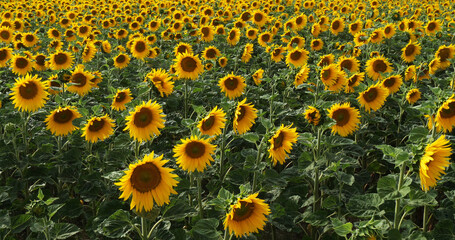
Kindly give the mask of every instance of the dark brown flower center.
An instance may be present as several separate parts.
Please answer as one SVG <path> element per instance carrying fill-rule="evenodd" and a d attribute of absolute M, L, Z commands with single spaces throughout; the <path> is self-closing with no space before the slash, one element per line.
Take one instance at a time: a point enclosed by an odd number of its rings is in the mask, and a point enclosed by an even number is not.
<path fill-rule="evenodd" d="M 73 112 L 69 109 L 65 108 L 65 109 L 58 111 L 54 114 L 53 120 L 58 123 L 63 124 L 64 124 L 72 120 L 73 116 Z"/>
<path fill-rule="evenodd" d="M 126 98 L 127 94 L 124 92 L 121 92 L 117 93 L 117 94 L 115 98 L 115 102 L 120 103 Z"/>
<path fill-rule="evenodd" d="M 141 41 L 137 41 L 135 45 L 135 50 L 140 53 L 145 51 L 146 50 L 146 46 L 145 42 Z"/>
<path fill-rule="evenodd" d="M 204 118 L 202 124 L 202 128 L 205 132 L 206 131 L 210 130 L 213 126 L 215 122 L 215 116 L 211 115 L 209 118 L 205 119 Z"/>
<path fill-rule="evenodd" d="M 356 31 L 358 29 L 359 25 L 356 23 L 352 24 L 350 27 L 351 31 Z"/>
<path fill-rule="evenodd" d="M 236 32 L 235 31 L 231 31 L 229 34 L 229 38 L 230 40 L 234 40 L 236 36 Z"/>
<path fill-rule="evenodd" d="M 346 109 L 338 109 L 333 112 L 332 117 L 336 122 L 336 125 L 342 127 L 348 123 L 350 119 L 350 115 L 348 110 Z"/>
<path fill-rule="evenodd" d="M 273 139 L 274 145 L 273 151 L 274 150 L 275 150 L 283 146 L 283 142 L 284 140 L 285 134 L 284 132 L 280 132 L 278 136 L 277 137 Z"/>
<path fill-rule="evenodd" d="M 189 50 L 187 46 L 185 45 L 181 45 L 177 48 L 177 52 L 180 53 L 190 52 L 189 51 Z"/>
<path fill-rule="evenodd" d="M 156 165 L 153 163 L 149 162 L 135 167 L 131 176 L 130 181 L 133 188 L 138 191 L 142 193 L 145 193 L 149 192 L 154 189 L 157 188 L 161 181 L 161 175 L 160 171 Z"/>
<path fill-rule="evenodd" d="M 384 29 L 384 33 L 387 34 L 391 33 L 391 31 L 392 31 L 390 26 L 389 26 Z"/>
<path fill-rule="evenodd" d="M 297 17 L 295 21 L 297 25 L 298 24 L 299 25 L 303 23 L 303 19 L 300 15 L 299 17 Z"/>
<path fill-rule="evenodd" d="M 22 98 L 27 99 L 32 99 L 38 94 L 38 90 L 37 85 L 33 82 L 27 82 L 25 83 L 19 87 L 19 92 Z"/>
<path fill-rule="evenodd" d="M 281 53 L 281 49 L 278 48 L 274 50 L 272 54 L 274 54 L 272 55 L 276 57 L 279 56 Z"/>
<path fill-rule="evenodd" d="M 443 118 L 450 118 L 454 116 L 455 116 L 455 102 L 451 102 L 448 104 L 448 108 L 442 108 L 440 111 L 440 116 Z"/>
<path fill-rule="evenodd" d="M 383 83 L 384 86 L 388 88 L 392 87 L 395 83 L 396 81 L 395 77 L 391 77 L 386 79 L 385 79 Z"/>
<path fill-rule="evenodd" d="M 313 47 L 317 47 L 321 44 L 320 43 L 319 41 L 313 41 Z"/>
<path fill-rule="evenodd" d="M 20 57 L 21 58 L 17 58 L 15 63 L 16 67 L 22 69 L 26 68 L 29 64 L 29 62 L 26 58 Z"/>
<path fill-rule="evenodd" d="M 326 80 L 330 79 L 330 77 L 332 74 L 331 69 L 329 68 L 322 71 L 322 76 L 324 80 Z"/>
<path fill-rule="evenodd" d="M 254 16 L 254 20 L 257 22 L 261 22 L 263 19 L 263 15 L 260 13 L 256 13 Z"/>
<path fill-rule="evenodd" d="M 119 63 L 123 63 L 127 60 L 126 59 L 125 55 L 120 55 L 116 58 L 116 62 Z"/>
<path fill-rule="evenodd" d="M 261 36 L 262 41 L 267 42 L 270 40 L 270 35 L 269 34 L 265 34 Z"/>
<path fill-rule="evenodd" d="M 7 55 L 7 50 L 3 49 L 5 50 L 0 50 L 0 61 L 2 61 L 6 59 L 8 54 Z"/>
<path fill-rule="evenodd" d="M 299 51 L 295 51 L 293 52 L 292 52 L 290 56 L 291 60 L 296 61 L 300 60 L 302 56 L 302 53 Z"/>
<path fill-rule="evenodd" d="M 365 92 L 363 96 L 366 102 L 371 102 L 373 101 L 377 98 L 378 94 L 378 90 L 375 88 L 371 88 L 371 89 L 366 92 Z"/>
<path fill-rule="evenodd" d="M 58 53 L 58 54 L 54 56 L 54 60 L 57 65 L 62 65 L 66 63 L 67 63 L 68 59 L 68 56 L 64 53 Z"/>
<path fill-rule="evenodd" d="M 181 60 L 181 64 L 180 64 L 183 70 L 183 71 L 188 72 L 193 72 L 195 71 L 197 67 L 197 63 L 196 60 L 191 57 L 187 56 L 189 57 L 186 57 Z"/>
<path fill-rule="evenodd" d="M 139 128 L 144 128 L 146 127 L 152 122 L 153 118 L 153 114 L 151 110 L 147 108 L 144 107 L 140 109 L 140 111 L 134 114 L 134 125 Z"/>
<path fill-rule="evenodd" d="M 339 21 L 335 21 L 334 23 L 333 21 L 332 28 L 334 30 L 338 30 L 339 27 L 340 29 L 340 22 Z"/>
<path fill-rule="evenodd" d="M 208 27 L 204 27 L 200 29 L 202 30 L 201 31 L 203 35 L 203 37 L 208 37 L 210 33 L 210 31 Z"/>
<path fill-rule="evenodd" d="M 353 64 L 352 60 L 348 59 L 344 60 L 340 63 L 341 70 L 342 69 L 346 69 L 350 71 L 354 70 L 353 69 Z"/>
<path fill-rule="evenodd" d="M 348 81 L 348 86 L 352 86 L 355 85 L 358 79 L 358 75 L 355 75 L 351 77 Z"/>
<path fill-rule="evenodd" d="M 77 73 L 73 75 L 72 74 L 72 79 L 71 79 L 73 83 L 75 83 L 77 84 L 73 86 L 80 87 L 84 87 L 86 85 L 87 81 L 87 77 L 82 73 Z"/>
<path fill-rule="evenodd" d="M 375 60 L 373 63 L 373 71 L 376 72 L 385 72 L 387 69 L 387 65 L 383 60 L 379 59 L 380 60 Z"/>
<path fill-rule="evenodd" d="M 157 25 L 158 25 L 156 21 L 152 21 L 151 23 L 150 21 L 150 27 L 153 28 L 157 27 Z"/>
<path fill-rule="evenodd" d="M 28 42 L 32 42 L 36 39 L 35 38 L 33 35 L 29 34 L 25 36 L 25 40 Z"/>
<path fill-rule="evenodd" d="M 0 34 L 1 38 L 6 40 L 7 39 L 11 38 L 10 37 L 10 33 L 9 32 L 5 30 L 6 31 L 1 31 Z"/>
<path fill-rule="evenodd" d="M 84 26 L 82 26 L 79 28 L 79 32 L 82 34 L 84 34 L 88 32 L 88 27 Z"/>
<path fill-rule="evenodd" d="M 189 157 L 194 159 L 202 157 L 205 153 L 205 148 L 206 148 L 204 144 L 200 142 L 196 141 L 192 141 L 192 142 L 187 143 L 185 147 L 185 152 Z"/>
<path fill-rule="evenodd" d="M 411 44 L 407 46 L 405 50 L 405 56 L 412 56 L 414 54 L 416 47 L 415 45 Z"/>
<path fill-rule="evenodd" d="M 239 80 L 235 77 L 231 77 L 227 78 L 224 82 L 224 84 L 227 89 L 232 91 L 236 89 L 239 83 Z"/>
<path fill-rule="evenodd" d="M 208 49 L 206 52 L 206 57 L 209 58 L 215 58 L 216 56 L 216 50 L 214 49 Z"/>
<path fill-rule="evenodd" d="M 105 120 L 104 119 L 98 120 L 94 119 L 88 129 L 92 132 L 96 132 L 102 129 L 105 124 Z"/>
<path fill-rule="evenodd" d="M 450 56 L 450 49 L 448 48 L 441 48 L 443 49 L 439 50 L 438 56 L 441 62 L 443 62 L 447 60 Z"/>
<path fill-rule="evenodd" d="M 43 55 L 38 55 L 37 57 L 36 55 L 35 61 L 36 59 L 36 64 L 40 66 L 45 66 L 45 58 L 47 58 Z"/>
<path fill-rule="evenodd" d="M 240 201 L 240 208 L 234 208 L 233 213 L 233 220 L 236 221 L 241 221 L 247 219 L 253 214 L 254 210 L 254 203 L 250 203 L 242 201 Z"/>
<path fill-rule="evenodd" d="M 239 114 L 238 114 L 237 118 L 237 122 L 240 122 L 246 115 L 246 108 L 247 107 L 243 106 L 238 107 L 240 108 L 239 112 L 241 113 Z"/>

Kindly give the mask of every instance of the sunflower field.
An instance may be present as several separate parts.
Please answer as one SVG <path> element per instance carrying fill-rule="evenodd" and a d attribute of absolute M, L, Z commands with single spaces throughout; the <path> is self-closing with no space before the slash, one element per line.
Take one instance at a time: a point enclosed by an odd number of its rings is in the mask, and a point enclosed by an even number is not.
<path fill-rule="evenodd" d="M 0 236 L 2 240 L 25 239 L 214 239 L 312 239 L 413 239 L 455 239 L 455 165 L 452 157 L 455 121 L 455 0 L 397 0 L 159 0 L 0 0 Z"/>

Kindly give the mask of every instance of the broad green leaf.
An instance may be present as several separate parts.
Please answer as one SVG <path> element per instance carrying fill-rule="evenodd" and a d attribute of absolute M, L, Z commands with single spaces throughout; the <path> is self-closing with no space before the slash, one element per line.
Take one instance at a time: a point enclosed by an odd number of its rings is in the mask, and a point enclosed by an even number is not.
<path fill-rule="evenodd" d="M 349 222 L 348 223 L 344 223 L 338 219 L 331 218 L 333 219 L 331 219 L 333 227 L 333 228 L 336 234 L 340 236 L 345 237 L 346 235 L 351 233 L 352 231 L 353 224 Z"/>
<path fill-rule="evenodd" d="M 52 239 L 66 239 L 80 232 L 80 230 L 76 225 L 69 223 L 57 223 L 53 225 L 49 232 Z"/>
<path fill-rule="evenodd" d="M 347 185 L 352 186 L 352 185 L 355 181 L 355 179 L 353 175 L 342 172 L 338 172 L 339 178 L 341 182 Z"/>
<path fill-rule="evenodd" d="M 31 220 L 32 216 L 27 214 L 20 214 L 22 215 L 13 216 L 11 219 L 11 227 L 10 227 L 13 233 L 18 233 L 22 231 L 30 225 Z"/>
<path fill-rule="evenodd" d="M 128 232 L 132 230 L 132 223 L 130 219 L 131 218 L 129 212 L 124 210 L 118 210 L 102 222 L 98 227 L 96 231 L 99 233 L 111 238 L 120 238 L 125 236 L 129 233 Z"/>
<path fill-rule="evenodd" d="M 249 132 L 244 134 L 243 133 L 242 138 L 243 138 L 247 141 L 252 143 L 256 143 L 259 139 L 259 135 L 255 133 L 251 132 Z"/>
<path fill-rule="evenodd" d="M 185 218 L 185 217 L 194 216 L 198 213 L 197 212 L 194 208 L 189 206 L 187 201 L 186 201 L 182 199 L 177 199 L 173 201 L 163 210 L 162 216 L 164 220 L 179 220 Z"/>
<path fill-rule="evenodd" d="M 426 138 L 428 136 L 429 132 L 429 131 L 427 128 L 419 126 L 412 129 L 408 135 L 410 137 L 408 138 L 410 142 L 419 142 Z"/>
<path fill-rule="evenodd" d="M 219 220 L 214 218 L 210 218 L 206 219 L 202 219 L 197 222 L 191 230 L 191 234 L 194 240 L 195 239 L 205 239 L 209 240 L 210 239 L 217 240 L 220 238 L 221 234 L 217 229 L 217 228 L 219 224 Z"/>
<path fill-rule="evenodd" d="M 347 206 L 348 211 L 352 213 L 355 216 L 363 218 L 372 218 L 370 217 L 376 214 L 377 215 L 381 215 L 384 213 L 379 210 L 379 208 L 384 202 L 384 200 L 379 194 L 375 193 L 367 193 L 369 194 L 360 195 L 356 195 L 352 196 L 346 206 Z"/>

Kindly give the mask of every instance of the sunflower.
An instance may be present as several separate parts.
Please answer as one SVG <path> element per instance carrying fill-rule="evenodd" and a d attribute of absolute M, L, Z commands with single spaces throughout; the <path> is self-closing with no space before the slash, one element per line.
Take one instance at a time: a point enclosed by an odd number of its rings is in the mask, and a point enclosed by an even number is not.
<path fill-rule="evenodd" d="M 398 91 L 401 86 L 403 82 L 401 75 L 394 75 L 387 78 L 382 81 L 382 85 L 389 90 L 389 93 L 392 94 Z"/>
<path fill-rule="evenodd" d="M 15 55 L 11 58 L 10 67 L 12 68 L 12 72 L 19 75 L 24 75 L 31 71 L 32 71 L 33 67 L 33 62 L 32 62 L 26 57 Z"/>
<path fill-rule="evenodd" d="M 246 34 L 247 38 L 251 40 L 255 40 L 257 38 L 258 30 L 254 28 L 249 28 L 251 29 L 247 29 Z"/>
<path fill-rule="evenodd" d="M 360 82 L 361 82 L 364 80 L 365 74 L 364 72 L 360 73 L 357 73 L 353 75 L 349 78 L 348 77 L 347 84 L 345 90 L 346 93 L 350 93 L 355 92 L 354 87 L 355 87 L 359 86 Z"/>
<path fill-rule="evenodd" d="M 279 129 L 277 130 L 275 134 L 269 141 L 271 145 L 269 152 L 269 157 L 272 158 L 273 165 L 276 165 L 278 161 L 280 164 L 284 164 L 286 158 L 288 153 L 292 150 L 292 145 L 297 142 L 298 134 L 296 131 L 296 128 L 291 128 L 291 126 L 287 126 L 281 125 Z"/>
<path fill-rule="evenodd" d="M 328 110 L 328 116 L 334 120 L 335 120 L 336 124 L 331 127 L 333 133 L 338 133 L 340 136 L 345 137 L 353 133 L 359 126 L 360 121 L 360 117 L 359 110 L 355 108 L 350 106 L 350 103 L 344 103 L 342 104 L 338 103 L 333 105 Z"/>
<path fill-rule="evenodd" d="M 133 56 L 134 57 L 142 60 L 148 56 L 150 50 L 147 44 L 147 40 L 143 37 L 138 37 L 133 40 L 130 50 Z"/>
<path fill-rule="evenodd" d="M 363 29 L 362 28 L 363 25 L 361 21 L 357 21 L 355 22 L 350 24 L 349 27 L 349 31 L 352 36 L 354 36 Z"/>
<path fill-rule="evenodd" d="M 27 47 L 32 47 L 38 42 L 39 38 L 33 33 L 24 33 L 21 40 L 22 44 Z"/>
<path fill-rule="evenodd" d="M 201 61 L 197 55 L 194 55 L 190 53 L 187 52 L 182 54 L 178 54 L 176 59 L 174 60 L 175 62 L 176 73 L 179 79 L 183 79 L 185 78 L 193 80 L 196 80 L 200 74 L 204 71 L 202 66 Z"/>
<path fill-rule="evenodd" d="M 68 87 L 68 91 L 71 92 L 76 93 L 79 95 L 83 96 L 90 92 L 92 87 L 92 83 L 91 81 L 94 77 L 91 73 L 84 70 L 84 66 L 82 65 L 78 65 L 71 74 L 70 84 L 71 83 L 73 84 L 72 85 Z"/>
<path fill-rule="evenodd" d="M 260 10 L 257 10 L 252 13 L 252 20 L 254 24 L 255 24 L 259 27 L 261 27 L 265 25 L 268 19 L 267 14 Z"/>
<path fill-rule="evenodd" d="M 229 233 L 232 235 L 233 233 L 238 237 L 252 233 L 263 229 L 267 220 L 266 216 L 270 214 L 270 210 L 269 205 L 264 202 L 264 200 L 257 198 L 258 192 L 245 198 L 237 200 L 236 204 L 230 206 L 231 210 L 226 216 L 224 223 L 224 229 L 229 229 Z"/>
<path fill-rule="evenodd" d="M 311 29 L 311 33 L 313 36 L 313 37 L 317 38 L 321 32 L 321 26 L 317 23 L 316 23 L 312 25 Z"/>
<path fill-rule="evenodd" d="M 377 29 L 373 31 L 370 35 L 369 42 L 374 43 L 380 43 L 382 41 L 384 37 L 384 33 L 382 29 Z"/>
<path fill-rule="evenodd" d="M 126 109 L 125 104 L 131 102 L 132 98 L 130 89 L 129 88 L 127 89 L 121 89 L 123 90 L 118 89 L 113 99 L 112 105 L 112 109 L 113 109 L 117 111 L 124 110 Z"/>
<path fill-rule="evenodd" d="M 349 71 L 349 73 L 355 73 L 359 71 L 359 61 L 354 57 L 349 57 L 349 58 L 342 56 L 338 61 L 338 65 L 340 70 L 343 71 Z"/>
<path fill-rule="evenodd" d="M 451 45 L 447 46 L 445 45 L 441 45 L 443 46 L 440 46 L 435 54 L 435 59 L 439 59 L 440 63 L 440 69 L 446 69 L 449 65 L 450 67 L 450 59 L 454 58 L 455 54 L 455 45 Z"/>
<path fill-rule="evenodd" d="M 429 21 L 425 27 L 425 32 L 429 35 L 433 35 L 440 31 L 441 29 L 441 22 L 438 20 L 431 20 L 433 21 Z"/>
<path fill-rule="evenodd" d="M 384 37 L 388 39 L 392 38 L 395 34 L 396 33 L 395 29 L 395 25 L 393 24 L 389 24 L 385 26 L 383 31 Z"/>
<path fill-rule="evenodd" d="M 228 120 L 226 120 L 224 111 L 216 106 L 216 107 L 212 109 L 210 113 L 203 119 L 199 122 L 198 127 L 201 133 L 207 135 L 212 136 L 216 136 L 221 134 L 221 130 L 225 127 L 225 122 Z"/>
<path fill-rule="evenodd" d="M 267 47 L 269 43 L 271 43 L 273 39 L 273 35 L 269 32 L 266 31 L 266 32 L 261 33 L 258 37 L 258 44 L 261 46 L 265 48 Z"/>
<path fill-rule="evenodd" d="M 226 96 L 230 99 L 241 96 L 243 93 L 245 86 L 246 88 L 245 79 L 241 76 L 237 76 L 232 73 L 224 77 L 219 80 L 219 85 L 221 89 L 221 92 L 225 92 Z"/>
<path fill-rule="evenodd" d="M 206 25 L 208 26 L 202 26 L 199 30 L 199 31 L 202 41 L 209 42 L 213 40 L 215 32 L 214 27 L 210 25 Z"/>
<path fill-rule="evenodd" d="M 0 27 L 0 41 L 7 43 L 10 43 L 13 39 L 13 31 L 12 29 L 8 27 L 2 27 L 4 26 Z"/>
<path fill-rule="evenodd" d="M 234 132 L 236 132 L 240 134 L 242 134 L 250 130 L 254 123 L 255 123 L 255 119 L 257 118 L 257 109 L 255 109 L 253 104 L 249 103 L 246 103 L 246 97 L 243 101 L 239 102 L 235 111 L 235 113 L 233 123 L 233 128 Z"/>
<path fill-rule="evenodd" d="M 108 40 L 106 40 L 102 42 L 102 44 L 101 48 L 104 54 L 105 53 L 110 54 L 112 50 L 112 47 Z"/>
<path fill-rule="evenodd" d="M 315 39 L 311 41 L 311 49 L 314 51 L 318 51 L 322 49 L 324 45 L 324 42 L 320 39 Z"/>
<path fill-rule="evenodd" d="M 309 76 L 310 69 L 307 64 L 303 65 L 297 74 L 296 74 L 294 82 L 295 87 L 296 87 L 302 84 L 307 81 L 307 80 Z"/>
<path fill-rule="evenodd" d="M 291 51 L 288 52 L 286 59 L 286 63 L 288 67 L 292 64 L 295 68 L 300 67 L 304 65 L 307 61 L 309 52 L 303 48 L 301 49 L 297 47 Z"/>
<path fill-rule="evenodd" d="M 161 97 L 164 97 L 164 95 L 169 96 L 173 91 L 174 86 L 174 82 L 170 80 L 172 79 L 164 69 L 152 69 L 152 71 L 146 75 L 146 79 L 147 77 L 154 85 L 158 90 L 160 93 Z"/>
<path fill-rule="evenodd" d="M 249 43 L 247 43 L 244 48 L 244 50 L 241 58 L 242 62 L 247 63 L 249 62 L 252 57 L 253 49 L 253 44 Z"/>
<path fill-rule="evenodd" d="M 415 57 L 420 54 L 421 50 L 421 46 L 417 43 L 413 43 L 411 40 L 402 50 L 402 54 L 401 57 L 405 62 L 409 63 L 413 61 L 414 61 Z"/>
<path fill-rule="evenodd" d="M 17 108 L 21 111 L 33 112 L 43 107 L 46 102 L 49 93 L 46 90 L 48 89 L 48 85 L 40 80 L 37 75 L 31 76 L 28 74 L 22 78 L 17 79 L 12 89 L 12 93 L 10 93 L 15 108 Z"/>
<path fill-rule="evenodd" d="M 91 61 L 94 57 L 97 51 L 96 47 L 93 42 L 89 42 L 91 43 L 87 43 L 83 50 L 82 55 L 83 62 L 87 62 Z"/>
<path fill-rule="evenodd" d="M 450 158 L 452 149 L 451 149 L 449 140 L 446 139 L 445 135 L 441 135 L 437 140 L 430 144 L 425 147 L 425 153 L 422 157 L 420 161 L 419 175 L 420 177 L 422 190 L 427 191 L 432 187 L 435 187 L 437 183 L 437 180 L 440 180 L 442 174 L 445 174 L 445 169 L 450 166 Z"/>
<path fill-rule="evenodd" d="M 388 88 L 383 87 L 379 82 L 372 86 L 371 86 L 366 90 L 360 93 L 357 99 L 361 106 L 363 106 L 367 112 L 370 112 L 370 109 L 374 111 L 376 111 L 381 108 L 384 104 L 389 92 Z"/>
<path fill-rule="evenodd" d="M 6 66 L 7 61 L 11 59 L 13 56 L 12 54 L 13 50 L 11 48 L 5 47 L 4 48 L 0 48 L 0 68 L 2 68 Z"/>
<path fill-rule="evenodd" d="M 320 78 L 323 83 L 326 87 L 329 87 L 335 84 L 336 84 L 336 80 L 338 76 L 339 72 L 338 68 L 335 64 L 331 64 L 322 68 L 320 75 Z"/>
<path fill-rule="evenodd" d="M 319 124 L 321 117 L 321 115 L 318 109 L 317 109 L 314 107 L 310 106 L 305 110 L 304 114 L 305 118 L 308 122 L 308 123 L 313 125 L 316 126 Z"/>
<path fill-rule="evenodd" d="M 166 115 L 162 114 L 163 110 L 159 104 L 155 102 L 152 104 L 150 99 L 146 104 L 143 100 L 141 105 L 135 107 L 134 111 L 130 112 L 130 115 L 126 119 L 127 122 L 124 131 L 129 130 L 130 136 L 131 137 L 140 142 L 150 140 L 153 135 L 157 136 L 161 134 L 159 129 L 164 128 L 164 119 L 163 119 Z"/>
<path fill-rule="evenodd" d="M 386 73 L 392 72 L 393 68 L 386 58 L 382 56 L 378 56 L 370 59 L 366 62 L 366 69 L 367 75 L 373 79 L 373 80 L 377 80 L 381 78 L 381 74 Z"/>
<path fill-rule="evenodd" d="M 414 82 L 418 81 L 417 80 L 417 74 L 416 76 L 417 70 L 415 65 L 412 65 L 408 67 L 405 72 L 405 81 L 409 81 L 409 80 L 413 79 Z"/>
<path fill-rule="evenodd" d="M 354 36 L 354 42 L 356 46 L 361 46 L 367 44 L 369 41 L 369 37 L 365 32 L 359 31 L 361 32 L 357 32 Z"/>
<path fill-rule="evenodd" d="M 320 57 L 320 61 L 318 62 L 318 66 L 321 67 L 322 67 L 332 64 L 334 61 L 335 56 L 332 54 L 327 54 L 329 55 L 325 55 Z"/>
<path fill-rule="evenodd" d="M 78 36 L 85 39 L 86 38 L 91 34 L 92 28 L 91 26 L 86 25 L 82 25 L 76 28 L 76 32 Z"/>
<path fill-rule="evenodd" d="M 334 80 L 334 84 L 333 84 L 329 86 L 325 86 L 325 89 L 330 90 L 328 91 L 340 92 L 345 86 L 347 84 L 346 73 L 341 71 L 338 71 L 336 78 Z"/>
<path fill-rule="evenodd" d="M 263 76 L 264 70 L 261 68 L 259 69 L 252 75 L 254 83 L 259 86 L 261 84 Z"/>
<path fill-rule="evenodd" d="M 175 46 L 174 51 L 174 55 L 177 56 L 179 55 L 177 54 L 182 54 L 186 53 L 193 54 L 192 46 L 190 44 L 181 42 L 179 44 Z"/>
<path fill-rule="evenodd" d="M 339 18 L 337 18 L 332 21 L 330 29 L 331 31 L 334 35 L 338 35 L 339 33 L 344 31 L 345 24 L 343 19 Z"/>
<path fill-rule="evenodd" d="M 451 98 L 450 98 L 442 104 L 442 105 L 438 110 L 435 121 L 437 124 L 443 128 L 445 132 L 449 131 L 450 133 L 452 130 L 452 128 L 455 124 L 455 99 Z"/>
<path fill-rule="evenodd" d="M 73 57 L 71 53 L 62 51 L 58 51 L 50 55 L 50 68 L 53 70 L 59 70 L 71 68 L 73 61 Z"/>
<path fill-rule="evenodd" d="M 429 74 L 434 75 L 438 70 L 442 70 L 442 64 L 440 60 L 441 59 L 436 58 L 434 59 L 428 64 L 429 70 Z M 450 62 L 448 61 L 446 62 L 450 64 Z"/>
<path fill-rule="evenodd" d="M 59 136 L 63 136 L 67 135 L 78 128 L 71 124 L 73 120 L 82 116 L 75 107 L 70 106 L 68 107 L 60 107 L 54 110 L 47 116 L 45 120 L 46 124 L 46 128 L 50 130 L 54 135 Z"/>
<path fill-rule="evenodd" d="M 115 125 L 114 120 L 109 117 L 108 115 L 105 115 L 101 117 L 94 117 L 88 120 L 87 124 L 82 128 L 83 134 L 82 132 L 82 137 L 86 137 L 85 138 L 86 141 L 94 143 L 98 141 L 99 140 L 103 141 L 104 140 L 114 133 L 114 129 Z"/>
<path fill-rule="evenodd" d="M 240 31 L 239 29 L 234 27 L 235 28 L 232 28 L 228 35 L 226 39 L 228 43 L 232 46 L 236 45 L 240 39 Z"/>
<path fill-rule="evenodd" d="M 279 62 L 283 59 L 284 55 L 283 54 L 285 50 L 282 46 L 278 46 L 273 49 L 270 54 L 271 54 L 271 60 L 273 60 L 275 62 Z"/>
<path fill-rule="evenodd" d="M 64 35 L 66 40 L 69 42 L 73 41 L 77 39 L 75 32 L 71 29 L 69 29 L 65 31 Z"/>
<path fill-rule="evenodd" d="M 119 69 L 121 69 L 127 67 L 130 61 L 130 60 L 129 56 L 123 53 L 119 53 L 113 60 L 114 60 L 114 66 Z"/>
<path fill-rule="evenodd" d="M 186 171 L 192 172 L 197 171 L 202 173 L 207 166 L 212 164 L 209 162 L 215 161 L 211 155 L 213 155 L 217 146 L 212 144 L 207 139 L 199 138 L 195 136 L 191 136 L 191 138 L 181 139 L 181 144 L 176 145 L 173 149 L 174 155 L 177 159 L 176 162 L 179 166 L 181 168 Z"/>
<path fill-rule="evenodd" d="M 205 58 L 207 60 L 213 60 L 217 58 L 217 57 L 221 55 L 220 51 L 214 46 L 208 46 L 210 47 L 206 47 L 204 51 L 202 53 L 203 58 Z"/>
<path fill-rule="evenodd" d="M 222 68 L 226 67 L 228 60 L 226 57 L 223 57 L 219 58 L 218 62 L 219 64 Z"/>
<path fill-rule="evenodd" d="M 418 101 L 421 97 L 421 91 L 420 93 L 419 89 L 416 88 L 414 89 L 409 90 L 407 94 L 406 95 L 406 100 L 411 104 L 413 104 Z"/>
<path fill-rule="evenodd" d="M 143 159 L 135 163 L 129 165 L 129 169 L 125 171 L 125 175 L 114 184 L 120 187 L 119 189 L 122 193 L 119 198 L 126 201 L 132 195 L 130 206 L 130 209 L 135 208 L 136 212 L 151 211 L 155 202 L 159 206 L 169 203 L 170 194 L 177 194 L 177 192 L 172 188 L 178 185 L 177 175 L 172 173 L 174 169 L 163 167 L 169 160 L 163 160 L 163 155 L 155 158 L 153 150 L 149 155 L 145 155 Z"/>
<path fill-rule="evenodd" d="M 303 48 L 305 44 L 305 40 L 304 38 L 299 36 L 295 36 L 290 39 L 287 45 L 287 50 L 291 50 L 297 47 L 302 48 Z"/>
<path fill-rule="evenodd" d="M 34 61 L 35 59 L 34 69 L 38 70 L 39 71 L 43 71 L 47 69 L 49 64 L 46 61 L 46 55 L 42 54 L 38 54 L 33 57 Z"/>

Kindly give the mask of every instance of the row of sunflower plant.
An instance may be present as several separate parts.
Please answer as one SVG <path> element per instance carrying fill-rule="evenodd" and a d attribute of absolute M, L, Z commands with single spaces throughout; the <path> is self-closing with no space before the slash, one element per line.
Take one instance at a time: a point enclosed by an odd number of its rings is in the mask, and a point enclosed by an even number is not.
<path fill-rule="evenodd" d="M 454 70 L 455 48 L 455 11 L 453 1 L 346 1 L 260 0 L 218 1 L 198 0 L 166 1 L 147 0 L 93 1 L 1 1 L 0 10 L 0 114 L 0 176 L 0 235 L 2 239 L 390 239 L 453 239 L 455 235 L 455 173 L 451 158 L 452 129 L 455 124 Z"/>

